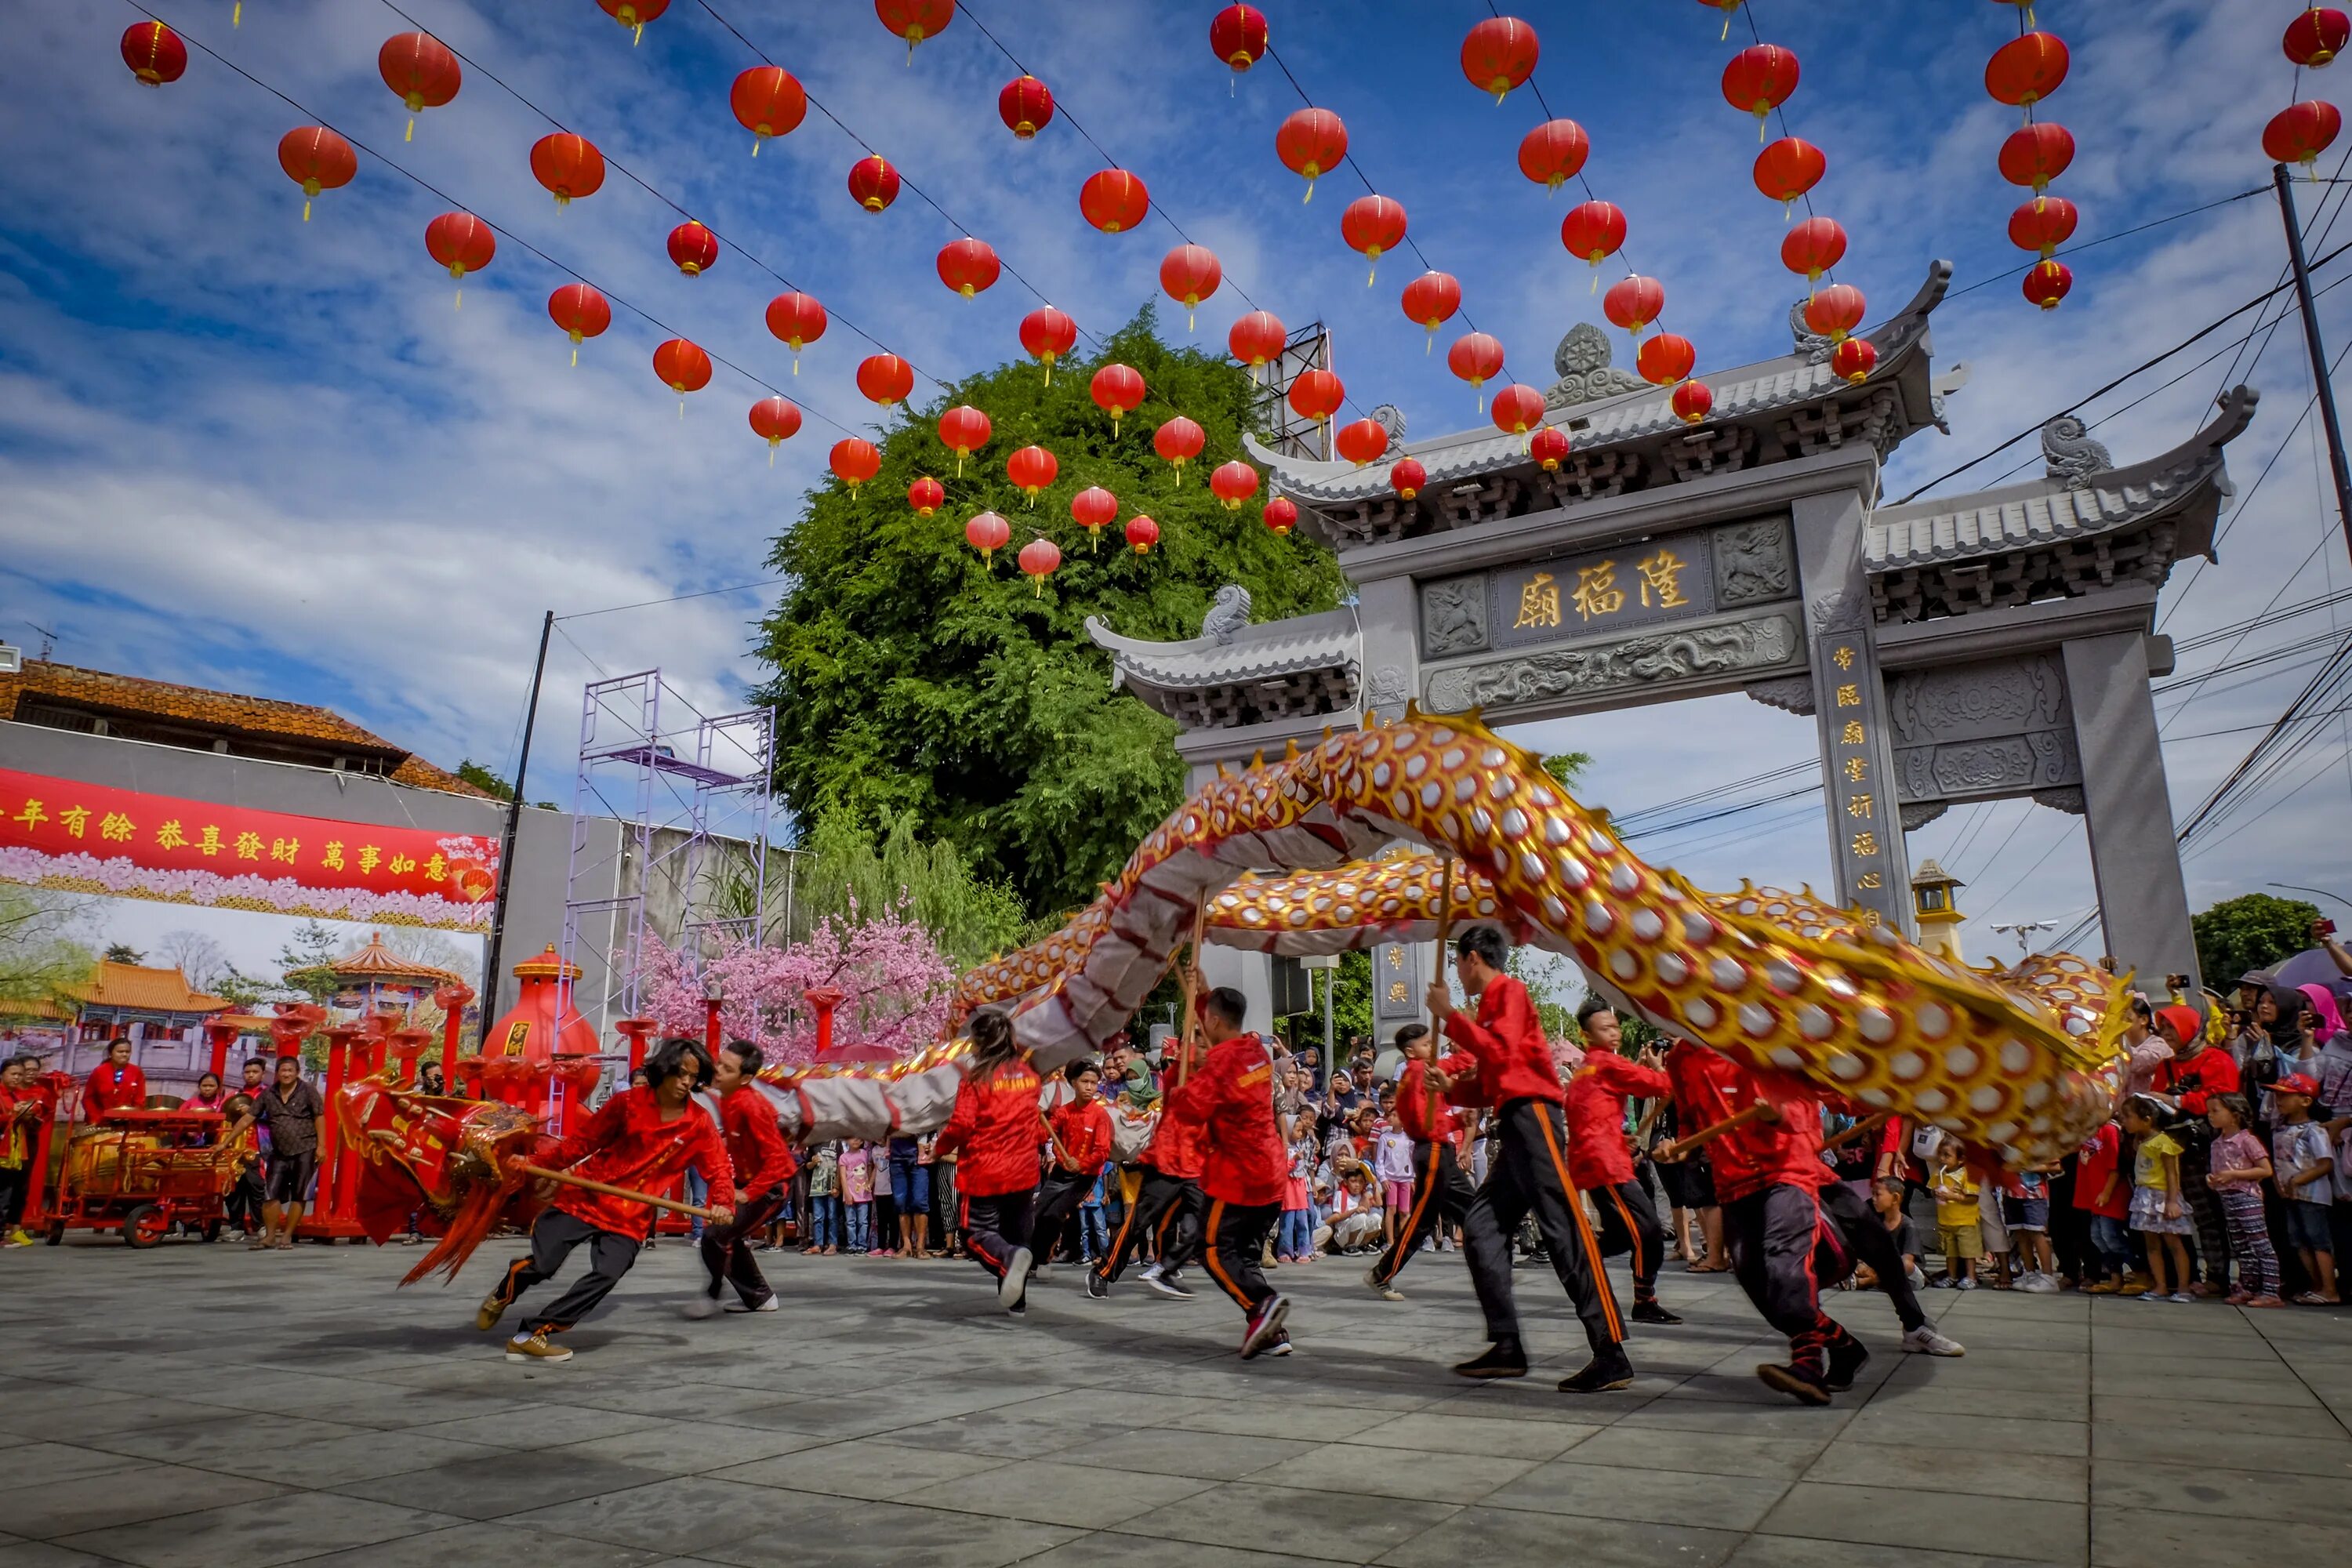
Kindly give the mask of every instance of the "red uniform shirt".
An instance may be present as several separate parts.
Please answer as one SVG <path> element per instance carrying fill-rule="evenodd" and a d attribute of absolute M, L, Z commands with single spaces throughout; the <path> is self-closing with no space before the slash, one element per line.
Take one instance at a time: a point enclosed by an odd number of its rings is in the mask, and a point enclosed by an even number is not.
<path fill-rule="evenodd" d="M 746 1195 L 764 1194 L 792 1180 L 798 1165 L 780 1130 L 775 1108 L 757 1089 L 748 1084 L 719 1099 L 719 1122 L 737 1188 Z"/>
<path fill-rule="evenodd" d="M 1448 1014 L 1445 1026 L 1446 1036 L 1478 1059 L 1477 1094 L 1487 1104 L 1500 1106 L 1521 1098 L 1562 1102 L 1566 1095 L 1553 1064 L 1551 1051 L 1524 984 L 1503 974 L 1493 979 L 1481 994 L 1475 1021 L 1458 1011 Z"/>
<path fill-rule="evenodd" d="M 708 1184 L 708 1203 L 714 1207 L 732 1207 L 735 1193 L 727 1150 L 709 1113 L 690 1100 L 676 1119 L 666 1121 L 653 1089 L 637 1087 L 614 1094 L 577 1132 L 562 1141 L 540 1163 L 599 1181 L 658 1194 L 690 1163 L 700 1172 Z M 639 1237 L 648 1234 L 655 1211 L 647 1203 L 560 1185 L 550 1205 L 601 1229 Z"/>
<path fill-rule="evenodd" d="M 2217 1046 L 2204 1048 L 2184 1060 L 2175 1057 L 2158 1065 L 2154 1087 L 2158 1092 L 2176 1096 L 2186 1111 L 2203 1115 L 2213 1094 L 2239 1092 L 2242 1084 L 2238 1065 L 2226 1049 Z"/>
<path fill-rule="evenodd" d="M 1776 1184 L 1819 1189 L 1835 1178 L 1819 1156 L 1822 1142 L 1819 1104 L 1811 1096 L 1782 1088 L 1767 1089 L 1754 1075 L 1725 1057 L 1687 1041 L 1677 1041 L 1666 1056 L 1666 1068 L 1685 1136 L 1720 1121 L 1759 1101 L 1769 1100 L 1782 1115 L 1779 1123 L 1754 1122 L 1720 1136 L 1705 1145 L 1718 1199 L 1727 1204 Z"/>
<path fill-rule="evenodd" d="M 1215 1044 L 1184 1085 L 1171 1095 L 1169 1114 L 1200 1127 L 1206 1151 L 1199 1183 L 1209 1197 L 1241 1205 L 1273 1205 L 1282 1201 L 1290 1162 L 1281 1140 L 1273 1101 L 1274 1055 L 1258 1035 L 1244 1034 Z"/>
<path fill-rule="evenodd" d="M 1172 1089 L 1162 1100 L 1161 1117 L 1151 1140 L 1139 1157 L 1140 1163 L 1174 1180 L 1199 1181 L 1203 1168 L 1203 1131 L 1198 1121 L 1181 1112 L 1176 1107 L 1177 1091 Z"/>
<path fill-rule="evenodd" d="M 2102 1194 L 2111 1177 L 2116 1176 L 2122 1154 L 2121 1131 L 2111 1121 L 2098 1129 L 2079 1151 L 2074 1194 L 2074 1206 L 2080 1210 L 2117 1220 L 2126 1218 L 2132 1182 L 2127 1175 L 2115 1182 L 2113 1194 L 2102 1202 Z"/>
<path fill-rule="evenodd" d="M 142 1070 L 135 1064 L 117 1066 L 110 1062 L 99 1066 L 87 1080 L 82 1097 L 83 1111 L 93 1121 L 100 1120 L 109 1112 L 118 1109 L 136 1110 L 142 1107 L 148 1092 Z"/>
<path fill-rule="evenodd" d="M 1038 1109 L 1041 1079 L 1032 1064 L 1024 1058 L 1000 1063 L 984 1077 L 967 1076 L 960 1087 L 950 1117 L 935 1140 L 934 1157 L 960 1151 L 956 1184 L 960 1193 L 976 1196 L 992 1196 L 1035 1188 L 1040 1176 Z"/>
<path fill-rule="evenodd" d="M 1664 1098 L 1672 1092 L 1668 1077 L 1607 1049 L 1589 1053 L 1566 1089 L 1564 1117 L 1569 1138 L 1567 1155 L 1570 1180 L 1579 1191 L 1590 1191 L 1633 1181 L 1633 1165 L 1623 1126 L 1628 1098 Z"/>
<path fill-rule="evenodd" d="M 1100 1172 L 1110 1152 L 1112 1131 L 1108 1110 L 1098 1099 L 1080 1103 L 1074 1100 L 1057 1107 L 1049 1117 L 1059 1156 L 1066 1156 L 1066 1170 L 1075 1165 L 1074 1174 L 1088 1180 Z M 1065 1164 L 1058 1156 L 1057 1164 Z"/>
<path fill-rule="evenodd" d="M 1411 1060 L 1400 1080 L 1394 1110 L 1397 1123 L 1416 1143 L 1455 1139 L 1462 1119 L 1452 1107 L 1453 1096 L 1441 1097 L 1433 1124 L 1425 1063 Z M 1458 1054 L 1443 1059 L 1438 1064 L 1440 1069 L 1453 1075 L 1470 1064 L 1472 1058 Z M 1468 1090 L 1475 1083 L 1475 1079 L 1459 1087 Z"/>

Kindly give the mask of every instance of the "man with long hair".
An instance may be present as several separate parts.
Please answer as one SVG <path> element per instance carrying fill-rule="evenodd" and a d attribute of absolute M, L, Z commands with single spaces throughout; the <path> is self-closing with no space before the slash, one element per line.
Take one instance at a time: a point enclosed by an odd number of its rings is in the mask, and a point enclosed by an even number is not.
<path fill-rule="evenodd" d="M 723 1284 L 733 1283 L 739 1299 L 725 1307 L 730 1312 L 765 1312 L 778 1310 L 776 1299 L 752 1255 L 751 1243 L 780 1214 L 797 1164 L 781 1131 L 775 1109 L 754 1084 L 764 1060 L 761 1047 L 737 1038 L 722 1045 L 711 1084 L 719 1096 L 720 1130 L 741 1202 L 730 1222 L 706 1226 L 698 1246 L 708 1277 L 706 1289 L 686 1308 L 688 1318 L 707 1318 L 719 1310 Z"/>
<path fill-rule="evenodd" d="M 1034 1263 L 1029 1247 L 1031 1214 L 1040 1178 L 1039 1075 L 1016 1039 L 1010 1016 L 997 1007 L 983 1007 L 974 1012 L 966 1026 L 973 1047 L 953 1108 L 933 1147 L 941 1154 L 957 1154 L 960 1221 L 969 1252 L 998 1282 L 999 1304 L 1016 1318 L 1025 1313 L 1025 1285 Z"/>

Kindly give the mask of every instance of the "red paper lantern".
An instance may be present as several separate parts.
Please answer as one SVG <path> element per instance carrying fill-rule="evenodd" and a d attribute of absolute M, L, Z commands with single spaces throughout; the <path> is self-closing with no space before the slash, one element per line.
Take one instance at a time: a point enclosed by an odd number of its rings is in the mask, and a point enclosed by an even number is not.
<path fill-rule="evenodd" d="M 1293 381 L 1288 396 L 1289 405 L 1301 418 L 1325 424 L 1345 401 L 1344 386 L 1339 377 L 1328 370 L 1311 369 L 1302 373 Z"/>
<path fill-rule="evenodd" d="M 1517 165 L 1525 177 L 1555 192 L 1564 182 L 1579 174 L 1589 157 L 1590 138 L 1581 126 L 1571 119 L 1557 118 L 1538 125 L 1522 139 L 1517 153 Z"/>
<path fill-rule="evenodd" d="M 1662 313 L 1665 293 L 1659 279 L 1633 273 L 1612 286 L 1602 297 L 1602 312 L 1612 323 L 1638 337 L 1642 331 Z"/>
<path fill-rule="evenodd" d="M 770 332 L 791 348 L 793 353 L 793 374 L 797 374 L 799 354 L 805 345 L 823 337 L 829 321 L 822 304 L 814 297 L 797 290 L 777 295 L 766 308 L 765 318 Z"/>
<path fill-rule="evenodd" d="M 1186 242 L 1169 251 L 1160 267 L 1160 279 L 1163 290 L 1172 299 L 1186 305 L 1188 331 L 1193 326 L 1193 314 L 1200 301 L 1214 294 L 1221 283 L 1222 270 L 1217 256 L 1204 247 Z"/>
<path fill-rule="evenodd" d="M 1260 480 L 1259 473 L 1248 463 L 1234 458 L 1220 465 L 1210 473 L 1210 489 L 1224 505 L 1227 510 L 1236 510 L 1258 490 Z"/>
<path fill-rule="evenodd" d="M 2315 100 L 2294 104 L 2270 120 L 2263 136 L 2263 152 L 2276 163 L 2298 164 L 2315 177 L 2313 167 L 2318 156 L 2331 145 L 2341 131 L 2342 118 L 2339 110 L 2330 103 Z"/>
<path fill-rule="evenodd" d="M 2024 276 L 2021 288 L 2025 298 L 2044 310 L 2054 310 L 2072 289 L 2072 273 L 2066 264 L 2052 259 L 2044 259 L 2033 265 Z"/>
<path fill-rule="evenodd" d="M 2283 48 L 2287 58 L 2297 66 L 2316 68 L 2326 67 L 2342 52 L 2352 37 L 2352 21 L 2344 11 L 2311 5 L 2288 25 L 2283 38 Z"/>
<path fill-rule="evenodd" d="M 320 125 L 290 130 L 281 139 L 277 152 L 282 171 L 302 188 L 305 198 L 302 221 L 310 220 L 311 200 L 323 190 L 341 188 L 355 177 L 357 158 L 350 143 L 340 134 Z"/>
<path fill-rule="evenodd" d="M 1368 195 L 1352 201 L 1343 213 L 1341 230 L 1344 242 L 1366 257 L 1371 267 L 1368 273 L 1368 287 L 1374 280 L 1378 258 L 1402 240 L 1407 231 L 1407 216 L 1402 205 L 1391 198 L 1377 195 Z"/>
<path fill-rule="evenodd" d="M 1461 286 L 1454 275 L 1432 269 L 1406 285 L 1400 300 L 1405 316 L 1426 329 L 1424 351 L 1428 354 L 1436 330 L 1457 312 L 1461 300 Z"/>
<path fill-rule="evenodd" d="M 2003 45 L 1990 59 L 1984 75 L 1988 93 L 1999 102 L 2026 109 L 2046 98 L 2064 81 L 2069 68 L 2069 53 L 2064 43 L 2053 34 L 2032 30 Z"/>
<path fill-rule="evenodd" d="M 1783 204 L 1785 216 L 1795 201 L 1809 193 L 1825 174 L 1826 156 L 1814 145 L 1792 135 L 1772 142 L 1759 153 L 1754 164 L 1754 183 L 1762 194 Z"/>
<path fill-rule="evenodd" d="M 1726 67 L 1720 82 L 1724 98 L 1733 108 L 1753 114 L 1759 121 L 1759 142 L 1764 140 L 1766 123 L 1771 112 L 1784 103 L 1798 86 L 1801 73 L 1798 58 L 1791 50 L 1777 46 L 1759 43 L 1738 52 Z"/>
<path fill-rule="evenodd" d="M 1255 369 L 1279 359 L 1287 342 L 1286 329 L 1279 318 L 1264 310 L 1254 310 L 1235 321 L 1228 333 L 1229 351 L 1237 361 Z"/>
<path fill-rule="evenodd" d="M 1001 262 L 992 247 L 977 238 L 966 237 L 950 242 L 939 252 L 936 266 L 942 283 L 967 300 L 993 285 L 1001 274 Z"/>
<path fill-rule="evenodd" d="M 653 365 L 661 382 L 680 395 L 679 412 L 683 417 L 685 395 L 707 386 L 712 375 L 712 362 L 706 352 L 689 341 L 675 337 L 658 345 L 653 353 Z"/>
<path fill-rule="evenodd" d="M 1699 0 L 1700 4 L 1717 9 L 1723 13 L 1725 20 L 1719 41 L 1727 41 L 1732 17 L 1744 0 Z"/>
<path fill-rule="evenodd" d="M 534 178 L 551 192 L 558 207 L 568 205 L 572 200 L 594 194 L 604 184 L 606 170 L 603 154 L 588 139 L 573 133 L 559 132 L 542 137 L 532 145 L 529 160 Z"/>
<path fill-rule="evenodd" d="M 910 507 L 919 517 L 927 519 L 934 515 L 946 500 L 944 486 L 934 478 L 921 477 L 908 486 L 908 500 Z"/>
<path fill-rule="evenodd" d="M 548 311 L 554 323 L 565 331 L 573 347 L 571 363 L 577 365 L 578 346 L 584 339 L 600 335 L 610 327 L 612 317 L 611 306 L 600 291 L 583 281 L 557 287 L 548 298 Z"/>
<path fill-rule="evenodd" d="M 2031 187 L 2038 193 L 2043 190 L 2070 165 L 2075 152 L 2074 139 L 2064 127 L 2054 122 L 2038 121 L 2013 132 L 2006 140 L 1999 154 L 1999 168 L 2004 178 L 2015 184 Z"/>
<path fill-rule="evenodd" d="M 667 245 L 669 257 L 681 272 L 689 277 L 698 276 L 714 264 L 719 253 L 719 243 L 709 229 L 698 221 L 690 220 L 675 227 L 668 236 Z"/>
<path fill-rule="evenodd" d="M 779 395 L 772 395 L 753 403 L 749 411 L 749 422 L 753 431 L 766 441 L 769 448 L 769 467 L 773 468 L 775 451 L 782 442 L 797 433 L 803 423 L 802 410 L 791 401 Z"/>
<path fill-rule="evenodd" d="M 1637 370 L 1643 379 L 1657 386 L 1672 385 L 1687 377 L 1695 364 L 1696 351 L 1691 340 L 1675 333 L 1661 331 L 1642 343 L 1637 354 Z"/>
<path fill-rule="evenodd" d="M 1505 351 L 1499 342 L 1488 334 L 1473 331 L 1457 340 L 1449 351 L 1448 365 L 1451 372 L 1477 389 L 1500 372 L 1505 362 Z M 1481 412 L 1484 407 L 1483 392 L 1478 400 Z"/>
<path fill-rule="evenodd" d="M 1377 421 L 1368 417 L 1354 421 L 1339 428 L 1335 434 L 1334 444 L 1339 455 L 1360 468 L 1384 456 L 1389 441 L 1388 431 Z"/>
<path fill-rule="evenodd" d="M 1255 7 L 1237 3 L 1219 10 L 1211 21 L 1209 35 L 1210 45 L 1216 57 L 1236 74 L 1247 72 L 1265 54 L 1268 47 L 1269 32 L 1266 17 Z"/>
<path fill-rule="evenodd" d="M 1120 418 L 1139 405 L 1146 394 L 1145 381 L 1139 372 L 1125 364 L 1114 363 L 1098 368 L 1090 381 L 1090 395 L 1094 402 L 1113 418 L 1115 437 Z"/>
<path fill-rule="evenodd" d="M 1499 389 L 1494 402 L 1492 416 L 1496 426 L 1506 433 L 1525 435 L 1542 424 L 1546 409 L 1542 393 L 1524 384 L 1511 384 Z"/>
<path fill-rule="evenodd" d="M 387 39 L 379 49 L 379 72 L 387 86 L 411 111 L 403 141 L 412 141 L 415 116 L 423 109 L 444 106 L 454 99 L 461 86 L 462 73 L 458 59 L 447 47 L 428 34 L 420 31 L 396 35 Z"/>
<path fill-rule="evenodd" d="M 633 47 L 640 43 L 645 26 L 656 19 L 667 9 L 670 0 L 598 0 L 599 6 L 622 26 L 633 29 Z"/>
<path fill-rule="evenodd" d="M 1528 453 L 1546 471 L 1557 471 L 1571 451 L 1571 442 L 1567 433 L 1554 426 L 1548 426 L 1530 436 Z"/>
<path fill-rule="evenodd" d="M 1018 140 L 1033 139 L 1053 119 L 1055 105 L 1052 90 L 1039 79 L 1024 74 L 1007 83 L 1000 92 L 998 100 L 999 117 Z"/>
<path fill-rule="evenodd" d="M 982 553 L 984 564 L 992 563 L 993 552 L 1007 543 L 1011 536 L 1011 526 L 1000 516 L 992 511 L 983 511 L 968 520 L 963 530 L 967 542 Z"/>
<path fill-rule="evenodd" d="M 1114 234 L 1130 230 L 1142 222 L 1150 209 L 1150 197 L 1144 183 L 1136 175 L 1123 169 L 1112 168 L 1097 172 L 1085 182 L 1080 192 L 1080 209 L 1087 221 L 1100 231 Z"/>
<path fill-rule="evenodd" d="M 1072 498 L 1070 509 L 1073 519 L 1088 531 L 1090 553 L 1098 546 L 1100 530 L 1116 519 L 1119 504 L 1113 493 L 1098 486 L 1089 486 Z"/>
<path fill-rule="evenodd" d="M 1058 461 L 1051 451 L 1040 446 L 1031 445 L 1018 448 L 1008 457 L 1006 467 L 1007 477 L 1034 506 L 1036 496 L 1052 484 L 1058 471 Z"/>
<path fill-rule="evenodd" d="M 1040 537 L 1024 545 L 1018 553 L 1017 563 L 1021 570 L 1033 578 L 1033 596 L 1041 596 L 1044 579 L 1054 573 L 1060 566 L 1062 556 L 1059 548 L 1051 540 Z"/>
<path fill-rule="evenodd" d="M 173 30 L 159 21 L 143 21 L 131 25 L 121 37 L 121 56 L 141 83 L 157 87 L 178 79 L 185 72 L 188 58 L 184 43 Z"/>
<path fill-rule="evenodd" d="M 730 109 L 740 123 L 754 133 L 753 157 L 758 155 L 761 142 L 772 137 L 788 134 L 803 121 L 808 103 L 804 89 L 794 76 L 779 66 L 765 65 L 746 69 L 738 76 L 730 91 Z"/>
<path fill-rule="evenodd" d="M 964 459 L 985 445 L 991 437 L 992 427 L 989 417 L 976 407 L 959 404 L 946 411 L 940 419 L 938 430 L 940 440 L 958 458 L 957 473 L 961 476 Z"/>
<path fill-rule="evenodd" d="M 878 212 L 887 209 L 895 200 L 900 188 L 900 177 L 893 166 L 877 153 L 853 164 L 847 178 L 847 187 L 854 199 L 866 210 Z"/>
<path fill-rule="evenodd" d="M 831 471 L 855 494 L 861 485 L 877 477 L 880 464 L 880 454 L 873 443 L 852 436 L 835 443 L 829 452 L 828 462 Z"/>
<path fill-rule="evenodd" d="M 856 373 L 856 382 L 860 393 L 869 400 L 885 408 L 902 401 L 911 393 L 914 379 L 911 366 L 898 355 L 886 353 L 866 357 L 861 362 Z"/>
<path fill-rule="evenodd" d="M 1850 336 L 1836 344 L 1830 360 L 1832 373 L 1851 384 L 1859 384 L 1867 379 L 1874 367 L 1878 357 L 1874 346 L 1866 339 Z"/>
<path fill-rule="evenodd" d="M 1124 530 L 1126 541 L 1139 555 L 1148 553 L 1160 539 L 1160 531 L 1156 522 L 1147 515 L 1139 514 L 1128 521 Z"/>
<path fill-rule="evenodd" d="M 1832 342 L 1842 342 L 1864 318 L 1867 304 L 1863 291 L 1852 285 L 1841 283 L 1817 289 L 1804 306 L 1804 319 L 1809 329 L 1832 339 Z"/>
<path fill-rule="evenodd" d="M 1297 507 L 1286 498 L 1276 496 L 1268 500 L 1262 512 L 1262 518 L 1266 527 L 1276 534 L 1286 536 L 1296 526 L 1299 515 Z"/>
<path fill-rule="evenodd" d="M 1827 216 L 1812 216 L 1795 225 L 1785 237 L 1780 251 L 1785 267 L 1814 283 L 1843 258 L 1847 247 L 1847 237 L 1841 225 Z"/>
<path fill-rule="evenodd" d="M 2012 214 L 2008 226 L 2009 237 L 2019 248 L 2034 251 L 2045 258 L 2074 234 L 2079 217 L 2075 205 L 2063 197 L 2040 196 L 2021 205 Z"/>
<path fill-rule="evenodd" d="M 1175 468 L 1177 482 L 1181 485 L 1182 469 L 1186 462 L 1198 456 L 1205 446 L 1205 433 L 1198 423 L 1183 416 L 1176 416 L 1163 422 L 1155 432 L 1153 445 L 1158 455 Z"/>
<path fill-rule="evenodd" d="M 427 225 L 425 237 L 428 254 L 458 282 L 457 303 L 462 306 L 462 279 L 470 271 L 479 271 L 489 264 L 496 253 L 496 236 L 489 225 L 469 213 L 451 212 L 438 216 Z"/>
<path fill-rule="evenodd" d="M 1335 170 L 1346 157 L 1349 138 L 1341 118 L 1329 110 L 1310 107 L 1296 110 L 1285 119 L 1277 131 L 1276 141 L 1277 156 L 1286 166 L 1307 180 L 1305 201 L 1310 201 L 1315 183 L 1320 174 Z"/>
<path fill-rule="evenodd" d="M 1570 210 L 1563 219 L 1560 231 L 1561 242 L 1570 254 L 1586 261 L 1594 271 L 1594 285 L 1597 289 L 1597 273 L 1600 264 L 1621 248 L 1628 234 L 1625 215 L 1613 204 L 1599 200 L 1590 200 Z"/>
<path fill-rule="evenodd" d="M 1464 74 L 1473 86 L 1493 94 L 1499 105 L 1510 91 L 1526 82 L 1538 61 L 1539 45 L 1534 29 L 1519 17 L 1492 16 L 1475 25 L 1465 37 L 1459 55 Z"/>
<path fill-rule="evenodd" d="M 1687 424 L 1695 425 L 1705 420 L 1712 407 L 1713 398 L 1711 391 L 1704 383 L 1693 380 L 1684 382 L 1675 389 L 1670 404 L 1674 413 Z"/>
<path fill-rule="evenodd" d="M 916 46 L 927 38 L 936 37 L 950 24 L 957 10 L 953 0 L 874 0 L 877 17 L 889 32 L 907 40 L 909 67 Z"/>
<path fill-rule="evenodd" d="M 1018 333 L 1024 351 L 1045 366 L 1046 384 L 1050 384 L 1051 370 L 1056 359 L 1070 353 L 1076 341 L 1077 329 L 1074 320 L 1066 313 L 1051 306 L 1044 306 L 1026 313 L 1019 325 Z"/>
<path fill-rule="evenodd" d="M 1391 487 L 1402 500 L 1412 501 L 1427 482 L 1426 468 L 1418 460 L 1409 457 L 1401 459 L 1391 467 L 1390 477 Z"/>

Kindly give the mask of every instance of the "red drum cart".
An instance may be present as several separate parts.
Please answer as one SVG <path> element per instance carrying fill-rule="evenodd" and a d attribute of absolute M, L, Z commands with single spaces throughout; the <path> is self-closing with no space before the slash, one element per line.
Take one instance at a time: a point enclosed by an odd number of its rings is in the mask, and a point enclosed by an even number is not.
<path fill-rule="evenodd" d="M 167 1237 L 176 1223 L 211 1241 L 224 1224 L 226 1197 L 255 1147 L 249 1131 L 225 1146 L 220 1143 L 226 1121 L 219 1112 L 145 1110 L 116 1111 L 97 1126 L 79 1132 L 68 1147 L 59 1191 L 49 1213 L 45 1239 L 53 1246 L 61 1242 L 68 1227 L 117 1232 L 133 1247 L 148 1247 Z"/>

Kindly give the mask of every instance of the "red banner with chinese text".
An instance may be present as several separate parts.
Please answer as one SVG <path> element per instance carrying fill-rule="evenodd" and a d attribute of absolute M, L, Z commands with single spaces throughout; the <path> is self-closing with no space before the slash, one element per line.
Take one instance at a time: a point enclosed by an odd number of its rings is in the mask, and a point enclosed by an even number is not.
<path fill-rule="evenodd" d="M 497 877 L 499 845 L 495 837 L 386 826 L 228 806 L 0 769 L 0 880 L 116 896 L 314 917 L 487 931 Z"/>

